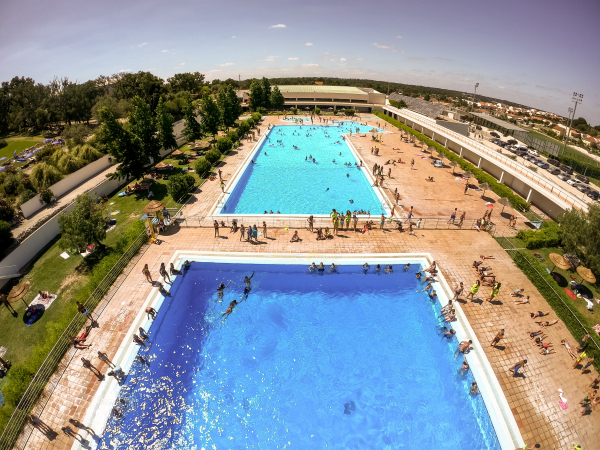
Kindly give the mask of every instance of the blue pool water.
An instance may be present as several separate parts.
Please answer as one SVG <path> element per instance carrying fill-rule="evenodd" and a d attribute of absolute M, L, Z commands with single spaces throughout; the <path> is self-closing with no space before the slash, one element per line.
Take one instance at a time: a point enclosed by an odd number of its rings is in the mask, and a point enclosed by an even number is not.
<path fill-rule="evenodd" d="M 375 216 L 383 213 L 384 209 L 364 173 L 368 168 L 359 169 L 354 163 L 358 163 L 341 136 L 342 133 L 349 133 L 351 126 L 354 133 L 358 127 L 361 134 L 373 128 L 348 122 L 346 126 L 298 126 L 294 125 L 274 127 L 252 158 L 256 164 L 249 164 L 220 213 L 247 214 L 262 214 L 266 211 L 280 212 L 282 214 L 329 214 L 333 208 L 342 211 L 366 210 Z M 315 158 L 317 163 L 307 161 L 308 156 Z M 350 162 L 351 168 L 343 164 Z"/>
<path fill-rule="evenodd" d="M 122 418 L 109 418 L 102 440 L 103 449 L 269 449 L 286 448 L 309 449 L 438 449 L 499 450 L 499 445 L 482 399 L 468 395 L 473 376 L 457 374 L 462 360 L 452 358 L 458 342 L 449 342 L 439 334 L 439 306 L 422 293 L 416 293 L 415 265 L 405 274 L 398 265 L 394 274 L 375 274 L 372 268 L 365 276 L 360 267 L 347 266 L 332 274 L 309 274 L 305 266 L 248 265 L 195 263 L 185 276 L 178 276 L 149 331 L 151 350 L 138 352 L 150 360 L 149 365 L 134 363 L 120 393 L 126 404 Z M 255 271 L 250 294 L 224 322 L 220 317 L 233 299 L 243 299 L 243 278 Z M 222 302 L 217 301 L 216 286 L 231 281 Z"/>

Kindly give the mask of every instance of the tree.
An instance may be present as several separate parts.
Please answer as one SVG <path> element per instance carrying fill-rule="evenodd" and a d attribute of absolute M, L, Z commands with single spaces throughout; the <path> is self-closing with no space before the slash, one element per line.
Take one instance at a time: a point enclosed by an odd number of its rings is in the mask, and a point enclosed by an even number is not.
<path fill-rule="evenodd" d="M 219 150 L 215 148 L 212 149 L 206 153 L 205 157 L 206 159 L 211 165 L 220 160 L 221 154 Z"/>
<path fill-rule="evenodd" d="M 588 213 L 574 209 L 569 210 L 565 212 L 558 217 L 558 221 L 563 232 L 562 239 L 563 246 L 567 252 L 574 253 L 578 255 L 586 267 L 590 268 L 596 275 L 600 275 L 600 205 L 591 204 Z"/>
<path fill-rule="evenodd" d="M 91 130 L 90 127 L 84 124 L 73 124 L 71 125 L 67 125 L 63 131 L 62 136 L 66 139 L 71 139 L 75 145 L 81 145 L 85 143 L 85 138 L 91 134 Z"/>
<path fill-rule="evenodd" d="M 142 71 L 132 74 L 127 74 L 114 84 L 114 94 L 117 99 L 132 99 L 136 96 L 141 97 L 150 107 L 151 111 L 154 111 L 158 103 L 161 94 L 163 90 L 163 80 L 149 72 Z"/>
<path fill-rule="evenodd" d="M 4 198 L 0 198 L 0 221 L 11 222 L 15 216 L 15 211 L 11 203 L 8 199 Z"/>
<path fill-rule="evenodd" d="M 276 110 L 280 110 L 283 109 L 285 103 L 285 99 L 283 95 L 281 93 L 277 85 L 273 87 L 273 88 L 270 99 L 271 107 Z"/>
<path fill-rule="evenodd" d="M 35 165 L 31 172 L 30 177 L 31 181 L 38 191 L 45 189 L 60 181 L 63 177 L 56 167 L 44 162 L 42 162 Z"/>
<path fill-rule="evenodd" d="M 132 112 L 128 115 L 129 132 L 134 136 L 137 141 L 137 145 L 141 147 L 143 152 L 154 161 L 160 159 L 160 148 L 157 136 L 158 131 L 148 103 L 138 96 L 135 96 L 132 101 L 133 108 Z"/>
<path fill-rule="evenodd" d="M 249 95 L 249 105 L 250 109 L 254 111 L 258 109 L 258 108 L 262 106 L 263 92 L 263 87 L 261 83 L 257 80 L 253 79 L 250 86 Z"/>
<path fill-rule="evenodd" d="M 314 110 L 313 111 L 313 112 L 315 115 L 319 115 L 321 111 L 321 109 L 317 107 L 316 106 Z"/>
<path fill-rule="evenodd" d="M 7 97 L 8 95 L 10 105 L 8 117 L 9 127 L 20 131 L 37 126 L 37 118 L 36 111 L 42 104 L 49 94 L 49 89 L 45 86 L 40 84 L 36 84 L 34 80 L 30 78 L 20 77 L 14 77 L 11 81 L 2 83 L 2 89 Z"/>
<path fill-rule="evenodd" d="M 100 129 L 101 142 L 105 145 L 109 153 L 120 163 L 112 177 L 130 177 L 139 178 L 143 175 L 145 167 L 150 164 L 149 156 L 143 150 L 137 138 L 120 124 L 106 106 L 98 110 L 98 115 L 103 123 Z"/>
<path fill-rule="evenodd" d="M 205 94 L 202 99 L 200 113 L 202 120 L 201 124 L 202 128 L 207 134 L 211 134 L 214 139 L 218 131 L 221 120 L 221 116 L 219 108 L 216 104 L 211 97 Z"/>
<path fill-rule="evenodd" d="M 212 164 L 204 157 L 200 157 L 195 163 L 195 170 L 198 175 L 199 176 L 200 176 L 212 169 Z"/>
<path fill-rule="evenodd" d="M 232 142 L 229 138 L 225 137 L 226 138 L 219 138 L 217 141 L 216 148 L 221 152 L 219 153 L 224 153 L 228 151 L 233 147 L 233 143 Z"/>
<path fill-rule="evenodd" d="M 156 109 L 156 126 L 158 130 L 157 140 L 160 148 L 167 150 L 177 147 L 177 143 L 173 131 L 173 117 L 169 112 L 168 108 L 161 97 Z"/>
<path fill-rule="evenodd" d="M 106 227 L 107 221 L 102 206 L 93 199 L 87 193 L 77 196 L 74 209 L 69 213 L 63 213 L 59 215 L 58 222 L 61 235 L 60 243 L 62 248 L 77 248 L 80 252 L 88 245 L 92 243 L 99 244 L 106 238 Z"/>
<path fill-rule="evenodd" d="M 195 181 L 194 177 L 192 175 L 185 173 L 180 174 L 172 175 L 168 179 L 167 188 L 168 192 L 176 202 L 189 192 L 190 188 L 194 185 Z"/>
<path fill-rule="evenodd" d="M 0 249 L 4 250 L 8 248 L 13 242 L 13 237 L 10 224 L 6 221 L 0 220 Z"/>
<path fill-rule="evenodd" d="M 193 107 L 190 95 L 186 94 L 184 98 L 184 111 L 185 124 L 182 133 L 188 142 L 191 142 L 202 137 L 202 129 L 200 124 L 195 117 L 197 117 L 195 108 Z"/>
<path fill-rule="evenodd" d="M 237 131 L 240 140 L 250 129 L 250 125 L 247 122 L 246 120 L 243 120 L 239 123 Z"/>
<path fill-rule="evenodd" d="M 39 192 L 40 198 L 40 202 L 43 204 L 48 204 L 55 198 L 54 194 L 51 189 L 44 189 Z"/>
<path fill-rule="evenodd" d="M 217 100 L 220 111 L 222 124 L 226 130 L 229 128 L 234 126 L 242 112 L 242 108 L 240 104 L 240 100 L 237 96 L 234 89 L 231 85 L 222 85 L 219 90 Z"/>
<path fill-rule="evenodd" d="M 355 112 L 354 109 L 348 108 L 349 109 L 345 109 L 345 115 L 348 116 L 353 116 Z"/>
<path fill-rule="evenodd" d="M 98 98 L 93 106 L 91 110 L 92 117 L 96 120 L 100 122 L 100 119 L 98 115 L 98 110 L 103 107 L 107 107 L 111 112 L 115 118 L 123 118 L 127 116 L 131 111 L 133 107 L 129 99 L 125 99 L 119 100 L 114 97 L 107 95 Z"/>
<path fill-rule="evenodd" d="M 202 93 L 202 88 L 204 85 L 204 75 L 198 72 L 192 73 L 182 73 L 176 74 L 172 77 L 167 79 L 167 82 L 172 93 L 176 93 L 184 91 L 198 95 Z"/>
<path fill-rule="evenodd" d="M 268 79 L 264 76 L 261 81 L 262 89 L 261 99 L 261 103 L 259 106 L 266 108 L 267 110 L 271 107 L 270 103 L 271 91 L 271 86 Z"/>

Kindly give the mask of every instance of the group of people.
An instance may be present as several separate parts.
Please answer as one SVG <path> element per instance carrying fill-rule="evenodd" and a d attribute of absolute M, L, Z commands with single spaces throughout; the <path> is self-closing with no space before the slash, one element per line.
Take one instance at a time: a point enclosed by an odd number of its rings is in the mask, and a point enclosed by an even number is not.
<path fill-rule="evenodd" d="M 493 224 L 491 221 L 491 215 L 493 211 L 491 207 L 484 213 L 483 217 L 477 220 L 474 228 L 475 228 L 479 231 L 483 230 L 484 231 L 488 231 L 491 227 Z"/>

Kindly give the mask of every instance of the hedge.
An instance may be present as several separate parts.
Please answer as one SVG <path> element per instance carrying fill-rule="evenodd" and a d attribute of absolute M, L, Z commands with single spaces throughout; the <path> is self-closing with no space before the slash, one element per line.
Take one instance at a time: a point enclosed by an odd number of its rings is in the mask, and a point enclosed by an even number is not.
<path fill-rule="evenodd" d="M 580 161 L 572 156 L 565 155 L 557 156 L 552 156 L 551 154 L 550 158 L 554 158 L 558 159 L 561 163 L 572 167 L 574 171 L 581 174 L 585 173 L 585 175 L 593 178 L 600 179 L 600 167 L 588 163 L 584 163 Z"/>
<path fill-rule="evenodd" d="M 389 123 L 411 134 L 431 147 L 435 148 L 439 153 L 443 153 L 448 160 L 457 162 L 462 170 L 471 172 L 474 178 L 481 183 L 487 182 L 490 186 L 492 191 L 500 197 L 505 197 L 509 199 L 516 210 L 528 211 L 531 205 L 506 186 L 500 183 L 493 177 L 465 160 L 436 142 L 406 125 L 375 110 L 374 114 Z"/>
<path fill-rule="evenodd" d="M 562 237 L 562 232 L 559 226 L 556 222 L 544 222 L 542 225 L 540 230 L 520 230 L 515 237 L 524 241 L 526 249 L 536 249 L 546 247 L 557 247 L 561 245 Z"/>
<path fill-rule="evenodd" d="M 221 156 L 221 154 L 219 150 L 215 148 L 212 149 L 206 153 L 205 157 L 208 162 L 212 164 L 213 164 L 219 160 Z"/>

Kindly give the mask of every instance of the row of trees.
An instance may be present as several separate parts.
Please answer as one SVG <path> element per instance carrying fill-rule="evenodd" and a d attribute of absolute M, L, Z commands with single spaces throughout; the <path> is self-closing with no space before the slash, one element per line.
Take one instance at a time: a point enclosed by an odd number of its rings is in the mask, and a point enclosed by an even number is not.
<path fill-rule="evenodd" d="M 251 110 L 256 111 L 268 110 L 270 109 L 279 110 L 283 108 L 285 100 L 278 87 L 278 86 L 271 87 L 269 80 L 263 76 L 262 80 L 252 79 L 249 90 L 249 106 Z"/>

